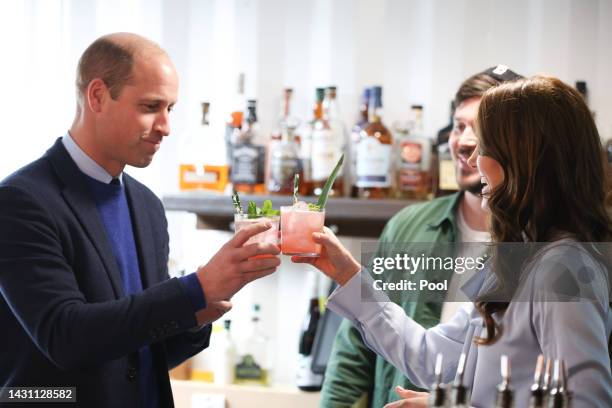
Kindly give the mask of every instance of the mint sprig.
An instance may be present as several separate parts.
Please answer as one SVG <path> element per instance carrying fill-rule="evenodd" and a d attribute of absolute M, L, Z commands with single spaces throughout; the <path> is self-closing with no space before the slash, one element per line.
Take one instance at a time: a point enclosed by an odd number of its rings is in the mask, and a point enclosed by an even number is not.
<path fill-rule="evenodd" d="M 296 173 L 294 177 L 294 185 L 293 192 L 294 204 L 298 202 L 298 198 L 299 182 L 299 174 Z"/>
<path fill-rule="evenodd" d="M 238 193 L 234 190 L 232 196 L 232 200 L 234 207 L 235 210 L 237 214 L 243 214 L 243 212 L 241 204 Z"/>
<path fill-rule="evenodd" d="M 316 205 L 319 207 L 320 211 L 324 210 L 326 203 L 328 198 L 329 192 L 334 182 L 338 175 L 340 169 L 342 165 L 344 157 L 344 154 L 342 154 L 335 167 L 330 175 L 327 180 L 322 190 Z"/>
<path fill-rule="evenodd" d="M 256 218 L 267 217 L 272 216 L 276 216 L 280 214 L 280 210 L 274 210 L 272 204 L 271 200 L 265 200 L 261 208 L 257 207 L 256 203 L 253 201 L 249 201 L 247 211 L 247 218 L 251 219 Z"/>

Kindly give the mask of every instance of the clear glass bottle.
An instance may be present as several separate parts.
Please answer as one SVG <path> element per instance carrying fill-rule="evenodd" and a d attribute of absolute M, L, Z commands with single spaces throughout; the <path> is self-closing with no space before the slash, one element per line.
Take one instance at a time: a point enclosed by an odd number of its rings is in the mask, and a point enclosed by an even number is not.
<path fill-rule="evenodd" d="M 257 125 L 256 100 L 249 100 L 247 103 L 247 115 L 243 126 L 232 146 L 231 177 L 234 190 L 244 193 L 256 194 L 264 192 L 265 160 L 265 147 L 256 143 L 258 135 Z"/>
<path fill-rule="evenodd" d="M 336 97 L 337 95 L 337 90 L 335 86 L 331 86 L 326 89 L 322 109 L 322 117 L 314 123 L 314 128 L 312 135 L 311 172 L 312 176 L 313 194 L 316 196 L 320 195 L 327 179 L 333 170 L 344 150 L 345 142 L 345 129 L 339 115 L 339 109 Z M 329 191 L 329 196 L 334 197 L 338 197 L 343 195 L 343 178 L 340 174 Z"/>
<path fill-rule="evenodd" d="M 356 182 L 357 177 L 356 172 L 356 166 L 357 148 L 359 140 L 360 140 L 361 132 L 369 123 L 368 110 L 370 100 L 371 90 L 369 87 L 365 87 L 362 93 L 359 116 L 351 131 L 347 151 L 349 167 L 347 181 L 351 188 L 350 197 L 358 197 Z"/>
<path fill-rule="evenodd" d="M 235 378 L 234 382 L 237 384 L 270 385 L 271 372 L 270 371 L 269 341 L 268 337 L 261 328 L 260 323 L 260 308 L 259 304 L 254 304 L 250 333 L 245 339 L 240 346 L 238 359 L 235 370 Z"/>
<path fill-rule="evenodd" d="M 358 197 L 375 199 L 386 198 L 390 196 L 392 184 L 392 154 L 393 138 L 391 133 L 382 122 L 382 86 L 372 87 L 369 109 L 369 123 L 361 132 L 357 147 L 356 162 L 356 171 L 357 177 L 355 183 Z"/>
<path fill-rule="evenodd" d="M 231 174 L 232 152 L 232 148 L 239 136 L 240 130 L 241 129 L 244 117 L 245 97 L 244 92 L 245 76 L 243 72 L 238 75 L 236 96 L 234 96 L 233 109 L 226 123 L 225 135 L 226 155 L 226 161 L 230 167 L 230 172 Z"/>
<path fill-rule="evenodd" d="M 303 177 L 300 181 L 300 194 L 305 196 L 313 194 L 312 165 L 312 149 L 313 133 L 318 122 L 322 121 L 323 109 L 323 104 L 325 89 L 323 88 L 316 88 L 315 93 L 315 102 L 313 106 L 313 116 L 311 120 L 305 124 L 302 128 L 301 134 L 300 153 L 299 153 L 302 164 Z"/>
<path fill-rule="evenodd" d="M 397 177 L 396 190 L 398 198 L 415 199 L 427 199 L 430 193 L 431 183 L 431 140 L 424 135 L 423 124 L 423 107 L 420 105 L 411 105 L 410 119 L 406 128 L 397 129 L 396 134 L 398 138 L 397 171 L 396 173 Z"/>
<path fill-rule="evenodd" d="M 215 340 L 214 346 L 215 350 L 213 359 L 214 369 L 214 383 L 218 385 L 225 385 L 234 383 L 236 359 L 236 348 L 231 335 L 231 320 L 227 319 L 223 321 L 223 329 Z"/>
<path fill-rule="evenodd" d="M 299 147 L 296 142 L 295 137 L 295 128 L 287 127 L 283 127 L 281 135 L 281 140 L 270 144 L 269 150 L 267 190 L 270 194 L 289 195 L 293 195 L 293 182 L 295 174 L 300 174 L 300 179 L 302 176 L 302 169 L 301 160 L 299 154 Z"/>

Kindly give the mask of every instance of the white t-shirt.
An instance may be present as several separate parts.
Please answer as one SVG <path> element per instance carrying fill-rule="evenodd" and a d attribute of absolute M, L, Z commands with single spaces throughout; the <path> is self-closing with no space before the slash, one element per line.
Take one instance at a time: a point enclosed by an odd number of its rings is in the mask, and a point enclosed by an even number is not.
<path fill-rule="evenodd" d="M 463 242 L 490 242 L 491 238 L 489 231 L 481 231 L 470 228 L 465 219 L 460 207 L 457 210 L 458 241 Z M 446 301 L 443 306 L 441 316 L 441 322 L 446 323 L 465 302 L 453 301 Z M 453 276 L 450 282 L 448 291 L 451 295 L 456 292 L 462 283 L 459 275 L 453 272 Z M 473 248 L 465 248 L 456 256 L 464 256 L 476 257 L 482 255 L 481 253 L 476 254 L 467 252 L 472 252 L 476 249 L 472 247 Z"/>

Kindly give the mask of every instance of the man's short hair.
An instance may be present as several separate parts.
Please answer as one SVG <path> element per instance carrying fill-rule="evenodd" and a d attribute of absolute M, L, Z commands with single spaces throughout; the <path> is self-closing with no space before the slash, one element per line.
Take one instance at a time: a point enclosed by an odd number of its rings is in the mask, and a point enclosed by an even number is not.
<path fill-rule="evenodd" d="M 109 89 L 110 94 L 112 99 L 117 99 L 122 89 L 132 78 L 132 69 L 134 62 L 134 49 L 128 45 L 118 44 L 106 38 L 102 37 L 93 42 L 84 52 L 79 61 L 77 69 L 76 84 L 78 95 L 84 95 L 89 84 L 94 78 L 100 78 L 106 85 Z"/>
<path fill-rule="evenodd" d="M 457 107 L 466 100 L 476 97 L 482 97 L 486 91 L 504 82 L 512 81 L 523 78 L 522 76 L 514 72 L 503 65 L 497 65 L 497 66 L 489 68 L 466 79 L 460 86 L 455 96 L 454 102 L 454 106 Z"/>

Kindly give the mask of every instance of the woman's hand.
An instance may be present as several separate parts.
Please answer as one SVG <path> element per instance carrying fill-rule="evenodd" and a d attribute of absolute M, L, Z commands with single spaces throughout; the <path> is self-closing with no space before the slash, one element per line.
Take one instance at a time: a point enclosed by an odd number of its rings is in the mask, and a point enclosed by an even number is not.
<path fill-rule="evenodd" d="M 428 405 L 429 393 L 425 392 L 419 392 L 415 391 L 407 390 L 400 386 L 397 386 L 395 390 L 398 395 L 404 399 L 391 403 L 387 404 L 384 408 L 426 408 Z"/>
<path fill-rule="evenodd" d="M 294 256 L 291 258 L 294 263 L 308 263 L 320 270 L 329 277 L 342 286 L 361 270 L 361 265 L 355 260 L 347 249 L 343 247 L 338 239 L 329 228 L 325 227 L 323 233 L 313 233 L 313 240 L 317 243 L 322 245 L 322 251 L 320 257 L 302 257 Z"/>

